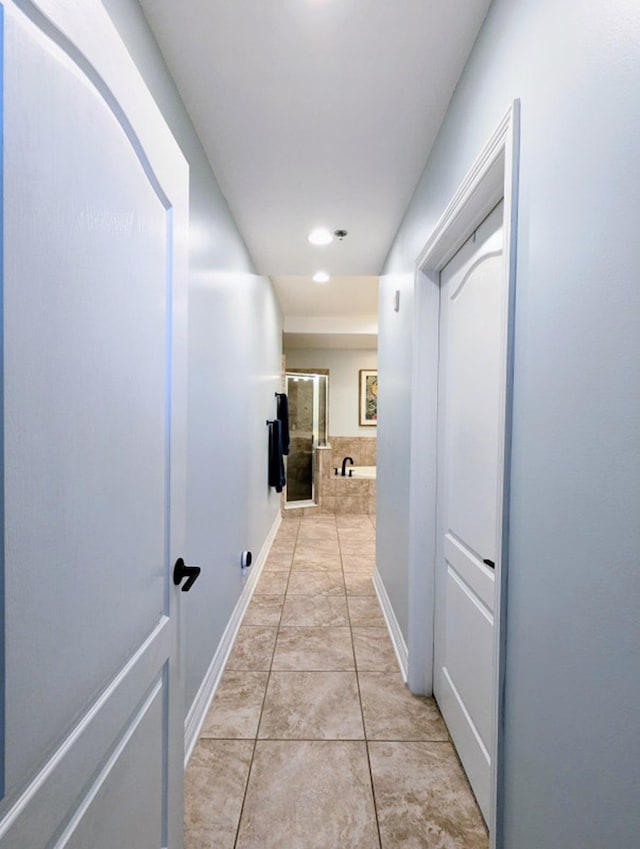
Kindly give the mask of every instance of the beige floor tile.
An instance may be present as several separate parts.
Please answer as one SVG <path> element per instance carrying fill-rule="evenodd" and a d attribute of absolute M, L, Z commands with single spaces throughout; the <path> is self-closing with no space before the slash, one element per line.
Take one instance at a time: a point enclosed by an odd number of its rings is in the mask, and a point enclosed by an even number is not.
<path fill-rule="evenodd" d="M 347 595 L 360 596 L 376 597 L 375 589 L 373 584 L 372 577 L 368 574 L 360 572 L 355 572 L 345 571 L 344 578 Z"/>
<path fill-rule="evenodd" d="M 327 541 L 299 541 L 296 547 L 294 554 L 298 556 L 339 556 L 340 552 L 340 548 L 336 539 Z"/>
<path fill-rule="evenodd" d="M 363 742 L 307 741 L 258 741 L 256 748 L 236 849 L 380 849 L 365 746 Z"/>
<path fill-rule="evenodd" d="M 352 631 L 356 663 L 357 671 L 399 672 L 399 668 L 397 659 L 386 627 L 372 627 L 366 628 L 354 627 Z"/>
<path fill-rule="evenodd" d="M 300 524 L 300 520 L 293 519 L 295 520 L 283 520 L 276 535 L 275 542 L 295 540 L 298 534 Z"/>
<path fill-rule="evenodd" d="M 347 532 L 351 530 L 358 530 L 373 534 L 374 533 L 372 521 L 368 515 L 338 515 L 336 518 L 336 523 L 339 533 Z"/>
<path fill-rule="evenodd" d="M 256 735 L 268 680 L 268 672 L 252 672 L 228 670 L 224 674 L 204 722 L 201 737 L 234 739 L 239 738 L 254 739 Z"/>
<path fill-rule="evenodd" d="M 239 629 L 237 637 L 226 667 L 226 670 L 266 671 L 270 669 L 271 661 L 277 633 L 277 627 L 242 625 Z"/>
<path fill-rule="evenodd" d="M 256 587 L 254 591 L 254 595 L 279 595 L 284 596 L 289 578 L 289 571 L 282 571 L 264 572 L 264 570 L 259 579 Z"/>
<path fill-rule="evenodd" d="M 185 849 L 233 849 L 254 746 L 254 741 L 236 740 L 201 740 L 195 748 L 185 776 Z"/>
<path fill-rule="evenodd" d="M 349 596 L 348 600 L 349 616 L 352 627 L 385 627 L 385 622 L 377 597 L 367 597 Z"/>
<path fill-rule="evenodd" d="M 296 595 L 314 596 L 321 595 L 345 595 L 345 585 L 342 571 L 315 572 L 304 570 L 291 573 L 287 590 L 287 598 Z"/>
<path fill-rule="evenodd" d="M 271 551 L 268 556 L 264 565 L 263 572 L 283 571 L 288 572 L 291 567 L 293 557 L 293 553 L 284 553 Z"/>
<path fill-rule="evenodd" d="M 275 539 L 270 549 L 270 553 L 277 554 L 282 554 L 284 555 L 292 553 L 295 547 L 297 537 L 291 536 Z"/>
<path fill-rule="evenodd" d="M 367 527 L 353 527 L 339 530 L 339 540 L 341 545 L 364 544 L 370 545 L 375 544 L 375 530 L 367 518 Z"/>
<path fill-rule="evenodd" d="M 309 554 L 300 554 L 296 553 L 293 560 L 292 571 L 341 571 L 341 560 L 339 554 L 325 554 L 321 553 Z"/>
<path fill-rule="evenodd" d="M 281 627 L 296 626 L 349 626 L 349 621 L 346 599 L 343 595 L 321 595 L 316 597 L 297 595 L 287 596 L 280 624 Z"/>
<path fill-rule="evenodd" d="M 448 741 L 447 730 L 433 699 L 413 695 L 404 684 L 399 673 L 358 672 L 366 735 L 368 740 L 429 741 Z"/>
<path fill-rule="evenodd" d="M 356 541 L 350 540 L 348 541 L 341 541 L 340 546 L 342 556 L 361 557 L 366 557 L 375 561 L 375 542 Z"/>
<path fill-rule="evenodd" d="M 362 559 L 343 559 L 343 570 L 345 575 L 350 574 L 357 574 L 361 576 L 372 578 L 375 571 L 375 563 Z"/>
<path fill-rule="evenodd" d="M 317 527 L 313 527 L 301 528 L 298 534 L 296 544 L 306 546 L 314 545 L 323 546 L 333 546 L 337 545 L 338 539 L 337 531 L 334 526 L 332 527 L 318 525 Z M 322 514 L 326 516 L 331 514 Z"/>
<path fill-rule="evenodd" d="M 276 626 L 279 624 L 283 606 L 283 595 L 254 595 L 246 611 L 243 621 L 243 625 L 253 625 L 257 626 L 268 625 L 272 625 Z"/>
<path fill-rule="evenodd" d="M 489 843 L 486 829 L 468 784 L 451 745 L 446 743 L 396 742 L 370 743 L 369 749 L 383 849 L 487 849 Z"/>
<path fill-rule="evenodd" d="M 259 738 L 279 739 L 363 739 L 364 735 L 356 676 L 354 672 L 295 672 L 275 671 L 271 674 L 259 731 Z"/>
<path fill-rule="evenodd" d="M 323 627 L 317 628 L 303 627 L 297 628 L 287 627 L 279 630 L 272 667 L 275 670 L 332 671 L 355 669 L 350 628 L 331 628 Z"/>

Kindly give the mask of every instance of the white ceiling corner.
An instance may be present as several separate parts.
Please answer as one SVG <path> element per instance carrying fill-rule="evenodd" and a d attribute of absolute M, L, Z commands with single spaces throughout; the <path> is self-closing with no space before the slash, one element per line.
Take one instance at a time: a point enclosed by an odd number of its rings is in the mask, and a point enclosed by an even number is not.
<path fill-rule="evenodd" d="M 259 273 L 271 276 L 285 316 L 325 317 L 371 315 L 377 286 L 374 282 L 418 181 L 454 89 L 491 0 L 230 0 L 139 0 Z M 309 244 L 305 236 L 317 225 L 346 229 L 349 236 L 322 249 Z M 312 284 L 311 275 L 321 267 L 332 275 L 332 284 Z"/>

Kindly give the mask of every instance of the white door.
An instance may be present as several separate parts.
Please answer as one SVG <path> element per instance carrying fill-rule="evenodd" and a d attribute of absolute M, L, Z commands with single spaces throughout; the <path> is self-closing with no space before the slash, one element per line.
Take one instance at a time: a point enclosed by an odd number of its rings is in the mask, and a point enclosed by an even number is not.
<path fill-rule="evenodd" d="M 494 747 L 495 654 L 494 625 L 496 574 L 500 548 L 505 388 L 506 285 L 502 257 L 502 202 L 441 272 L 438 450 L 438 543 L 436 572 L 435 651 L 434 692 L 485 819 L 489 821 L 491 760 Z"/>
<path fill-rule="evenodd" d="M 4 0 L 4 257 L 3 280 L 4 340 L 4 648 L 3 785 L 0 806 L 1 849 L 155 849 L 182 846 L 183 701 L 176 616 L 180 591 L 171 581 L 173 563 L 183 552 L 184 500 L 184 395 L 186 371 L 186 247 L 189 170 L 99 0 Z"/>

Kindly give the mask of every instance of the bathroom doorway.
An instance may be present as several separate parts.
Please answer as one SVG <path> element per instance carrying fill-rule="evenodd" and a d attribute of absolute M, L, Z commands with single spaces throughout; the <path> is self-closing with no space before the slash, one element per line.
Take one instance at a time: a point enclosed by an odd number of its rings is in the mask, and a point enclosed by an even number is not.
<path fill-rule="evenodd" d="M 316 503 L 316 448 L 327 445 L 328 384 L 329 375 L 328 370 L 309 371 L 305 370 L 292 370 L 286 372 L 286 388 L 289 404 L 290 450 L 287 460 L 286 506 L 311 506 Z"/>

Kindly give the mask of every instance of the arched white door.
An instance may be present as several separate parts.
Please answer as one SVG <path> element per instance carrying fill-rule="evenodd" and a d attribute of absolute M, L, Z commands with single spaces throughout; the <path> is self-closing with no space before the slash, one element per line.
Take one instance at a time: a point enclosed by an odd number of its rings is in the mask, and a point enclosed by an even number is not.
<path fill-rule="evenodd" d="M 177 619 L 180 591 L 171 581 L 174 561 L 183 553 L 186 348 L 186 240 L 188 212 L 188 167 L 99 0 L 5 0 L 4 11 L 4 511 L 5 646 L 4 791 L 0 809 L 0 847 L 98 849 L 182 846 L 183 706 Z"/>

